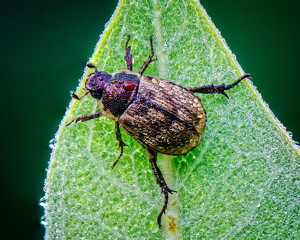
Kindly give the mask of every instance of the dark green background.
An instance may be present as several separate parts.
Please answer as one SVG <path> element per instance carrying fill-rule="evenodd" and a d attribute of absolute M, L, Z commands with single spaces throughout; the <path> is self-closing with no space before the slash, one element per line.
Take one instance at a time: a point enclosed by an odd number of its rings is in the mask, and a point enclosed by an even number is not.
<path fill-rule="evenodd" d="M 101 0 L 97 1 L 51 1 L 46 2 L 36 1 L 12 1 L 2 6 L 0 11 L 1 25 L 1 81 L 2 85 L 1 100 L 2 139 L 1 176 L 2 193 L 1 216 L 5 223 L 1 225 L 1 239 L 43 239 L 44 229 L 39 223 L 44 210 L 38 206 L 39 199 L 44 195 L 43 186 L 50 154 L 48 146 L 49 140 L 53 138 L 70 100 L 70 91 L 75 90 L 86 63 L 93 52 L 94 47 L 117 4 L 117 0 L 109 1 Z M 299 92 L 300 84 L 298 71 L 299 47 L 299 20 L 298 7 L 294 1 L 257 1 L 236 0 L 232 1 L 214 0 L 205 0 L 201 2 L 234 53 L 244 70 L 251 73 L 254 84 L 277 117 L 294 135 L 294 140 L 300 141 L 300 96 Z"/>

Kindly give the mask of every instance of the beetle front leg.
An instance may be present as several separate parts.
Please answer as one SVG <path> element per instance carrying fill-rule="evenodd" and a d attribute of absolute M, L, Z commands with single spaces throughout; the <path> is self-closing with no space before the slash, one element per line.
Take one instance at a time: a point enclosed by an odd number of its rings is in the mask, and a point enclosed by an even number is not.
<path fill-rule="evenodd" d="M 131 46 L 128 47 L 128 43 L 130 39 L 130 34 L 129 36 L 128 34 L 127 39 L 125 46 L 125 50 L 126 54 L 124 58 L 126 62 L 127 67 L 127 71 L 128 70 L 132 71 L 133 64 L 133 60 L 132 55 L 130 52 L 131 48 Z"/>
<path fill-rule="evenodd" d="M 222 84 L 217 86 L 215 86 L 212 84 L 210 85 L 193 88 L 187 88 L 192 92 L 194 92 L 206 94 L 211 93 L 211 94 L 216 93 L 222 94 L 229 98 L 227 94 L 226 95 L 225 90 L 228 90 L 234 87 L 235 86 L 245 78 L 251 79 L 250 78 L 250 74 L 245 74 L 245 75 L 241 77 L 231 84 L 230 85 L 226 85 Z"/>
<path fill-rule="evenodd" d="M 119 128 L 119 119 L 117 119 L 115 125 L 116 137 L 119 143 L 119 147 L 121 148 L 121 151 L 119 156 L 115 162 L 113 163 L 112 168 L 113 169 L 121 157 L 123 153 L 123 147 L 126 146 L 127 146 L 123 141 L 121 137 L 120 129 Z"/>
<path fill-rule="evenodd" d="M 161 222 L 161 218 L 163 214 L 166 211 L 168 203 L 168 193 L 172 193 L 177 191 L 172 190 L 168 187 L 162 174 L 159 168 L 156 163 L 157 161 L 157 152 L 149 149 L 146 149 L 146 152 L 148 156 L 148 158 L 150 162 L 156 178 L 157 182 L 161 188 L 162 189 L 162 193 L 165 195 L 165 199 L 163 207 L 158 216 L 157 221 L 160 229 L 162 227 Z"/>
<path fill-rule="evenodd" d="M 139 73 L 141 76 L 146 69 L 150 63 L 155 61 L 158 59 L 153 59 L 154 55 L 153 42 L 152 37 L 153 39 L 153 35 L 151 35 L 150 38 L 151 51 L 151 55 L 149 56 L 147 61 L 145 62 L 144 62 L 143 66 L 142 66 L 140 71 Z"/>
<path fill-rule="evenodd" d="M 101 116 L 102 114 L 100 110 L 96 111 L 95 113 L 83 115 L 75 118 L 73 120 L 66 124 L 66 126 L 68 126 L 73 122 L 75 121 L 75 123 L 80 122 L 82 122 L 90 120 Z"/>

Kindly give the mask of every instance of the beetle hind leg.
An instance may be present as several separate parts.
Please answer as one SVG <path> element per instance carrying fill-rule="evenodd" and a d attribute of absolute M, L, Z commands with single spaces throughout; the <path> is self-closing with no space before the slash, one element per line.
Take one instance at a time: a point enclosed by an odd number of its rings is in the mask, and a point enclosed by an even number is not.
<path fill-rule="evenodd" d="M 187 88 L 192 92 L 196 92 L 205 94 L 212 93 L 210 94 L 217 93 L 222 94 L 228 98 L 229 98 L 227 94 L 226 95 L 225 90 L 228 90 L 232 88 L 242 81 L 245 77 L 246 78 L 250 79 L 250 74 L 246 74 L 244 75 L 231 84 L 227 85 L 222 84 L 217 86 L 215 86 L 212 84 L 210 85 L 193 88 Z"/>
<path fill-rule="evenodd" d="M 173 190 L 171 190 L 167 185 L 163 176 L 159 168 L 156 163 L 157 161 L 157 152 L 154 151 L 149 149 L 146 149 L 147 154 L 153 170 L 154 174 L 156 178 L 157 182 L 161 188 L 162 192 L 165 196 L 165 199 L 164 204 L 158 216 L 157 221 L 160 229 L 162 227 L 161 222 L 162 215 L 164 214 L 167 208 L 169 198 L 168 193 L 172 193 L 177 191 Z"/>
<path fill-rule="evenodd" d="M 120 154 L 117 159 L 113 164 L 111 168 L 113 169 L 121 157 L 123 153 L 123 150 L 124 146 L 127 146 L 123 141 L 121 137 L 121 135 L 119 127 L 119 120 L 117 120 L 115 125 L 116 137 L 119 143 L 119 148 L 120 146 L 121 150 Z"/>

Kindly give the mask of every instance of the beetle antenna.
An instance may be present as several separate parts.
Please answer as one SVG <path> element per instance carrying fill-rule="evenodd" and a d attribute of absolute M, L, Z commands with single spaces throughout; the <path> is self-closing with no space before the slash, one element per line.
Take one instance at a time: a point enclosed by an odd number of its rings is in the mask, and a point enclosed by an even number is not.
<path fill-rule="evenodd" d="M 87 67 L 92 68 L 96 69 L 95 70 L 95 72 L 98 72 L 97 67 L 90 63 L 87 63 Z"/>
<path fill-rule="evenodd" d="M 74 92 L 71 92 L 71 96 L 73 99 L 80 100 L 84 97 L 88 95 L 89 93 L 89 91 L 85 92 L 83 96 L 79 97 L 78 98 L 78 94 L 77 96 Z"/>

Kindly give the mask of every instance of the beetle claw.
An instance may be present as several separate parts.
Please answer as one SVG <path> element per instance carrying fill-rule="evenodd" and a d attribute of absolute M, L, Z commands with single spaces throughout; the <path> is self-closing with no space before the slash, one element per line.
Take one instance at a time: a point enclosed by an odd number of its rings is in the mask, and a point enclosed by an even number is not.
<path fill-rule="evenodd" d="M 121 148 L 121 151 L 119 156 L 115 162 L 113 164 L 111 168 L 112 169 L 113 169 L 121 157 L 123 153 L 123 150 L 124 146 L 128 146 L 128 145 L 124 143 L 121 137 L 121 135 L 119 127 L 119 118 L 116 122 L 115 126 L 116 136 L 117 139 L 119 143 L 119 147 Z"/>
<path fill-rule="evenodd" d="M 118 162 L 121 157 L 123 153 L 123 147 L 122 145 L 120 155 L 119 156 L 115 162 L 113 164 L 111 168 L 112 170 Z M 126 146 L 127 146 L 127 145 L 126 144 Z"/>
<path fill-rule="evenodd" d="M 221 94 L 222 94 L 228 99 L 229 99 L 228 95 L 224 92 L 226 91 L 222 91 Z"/>

